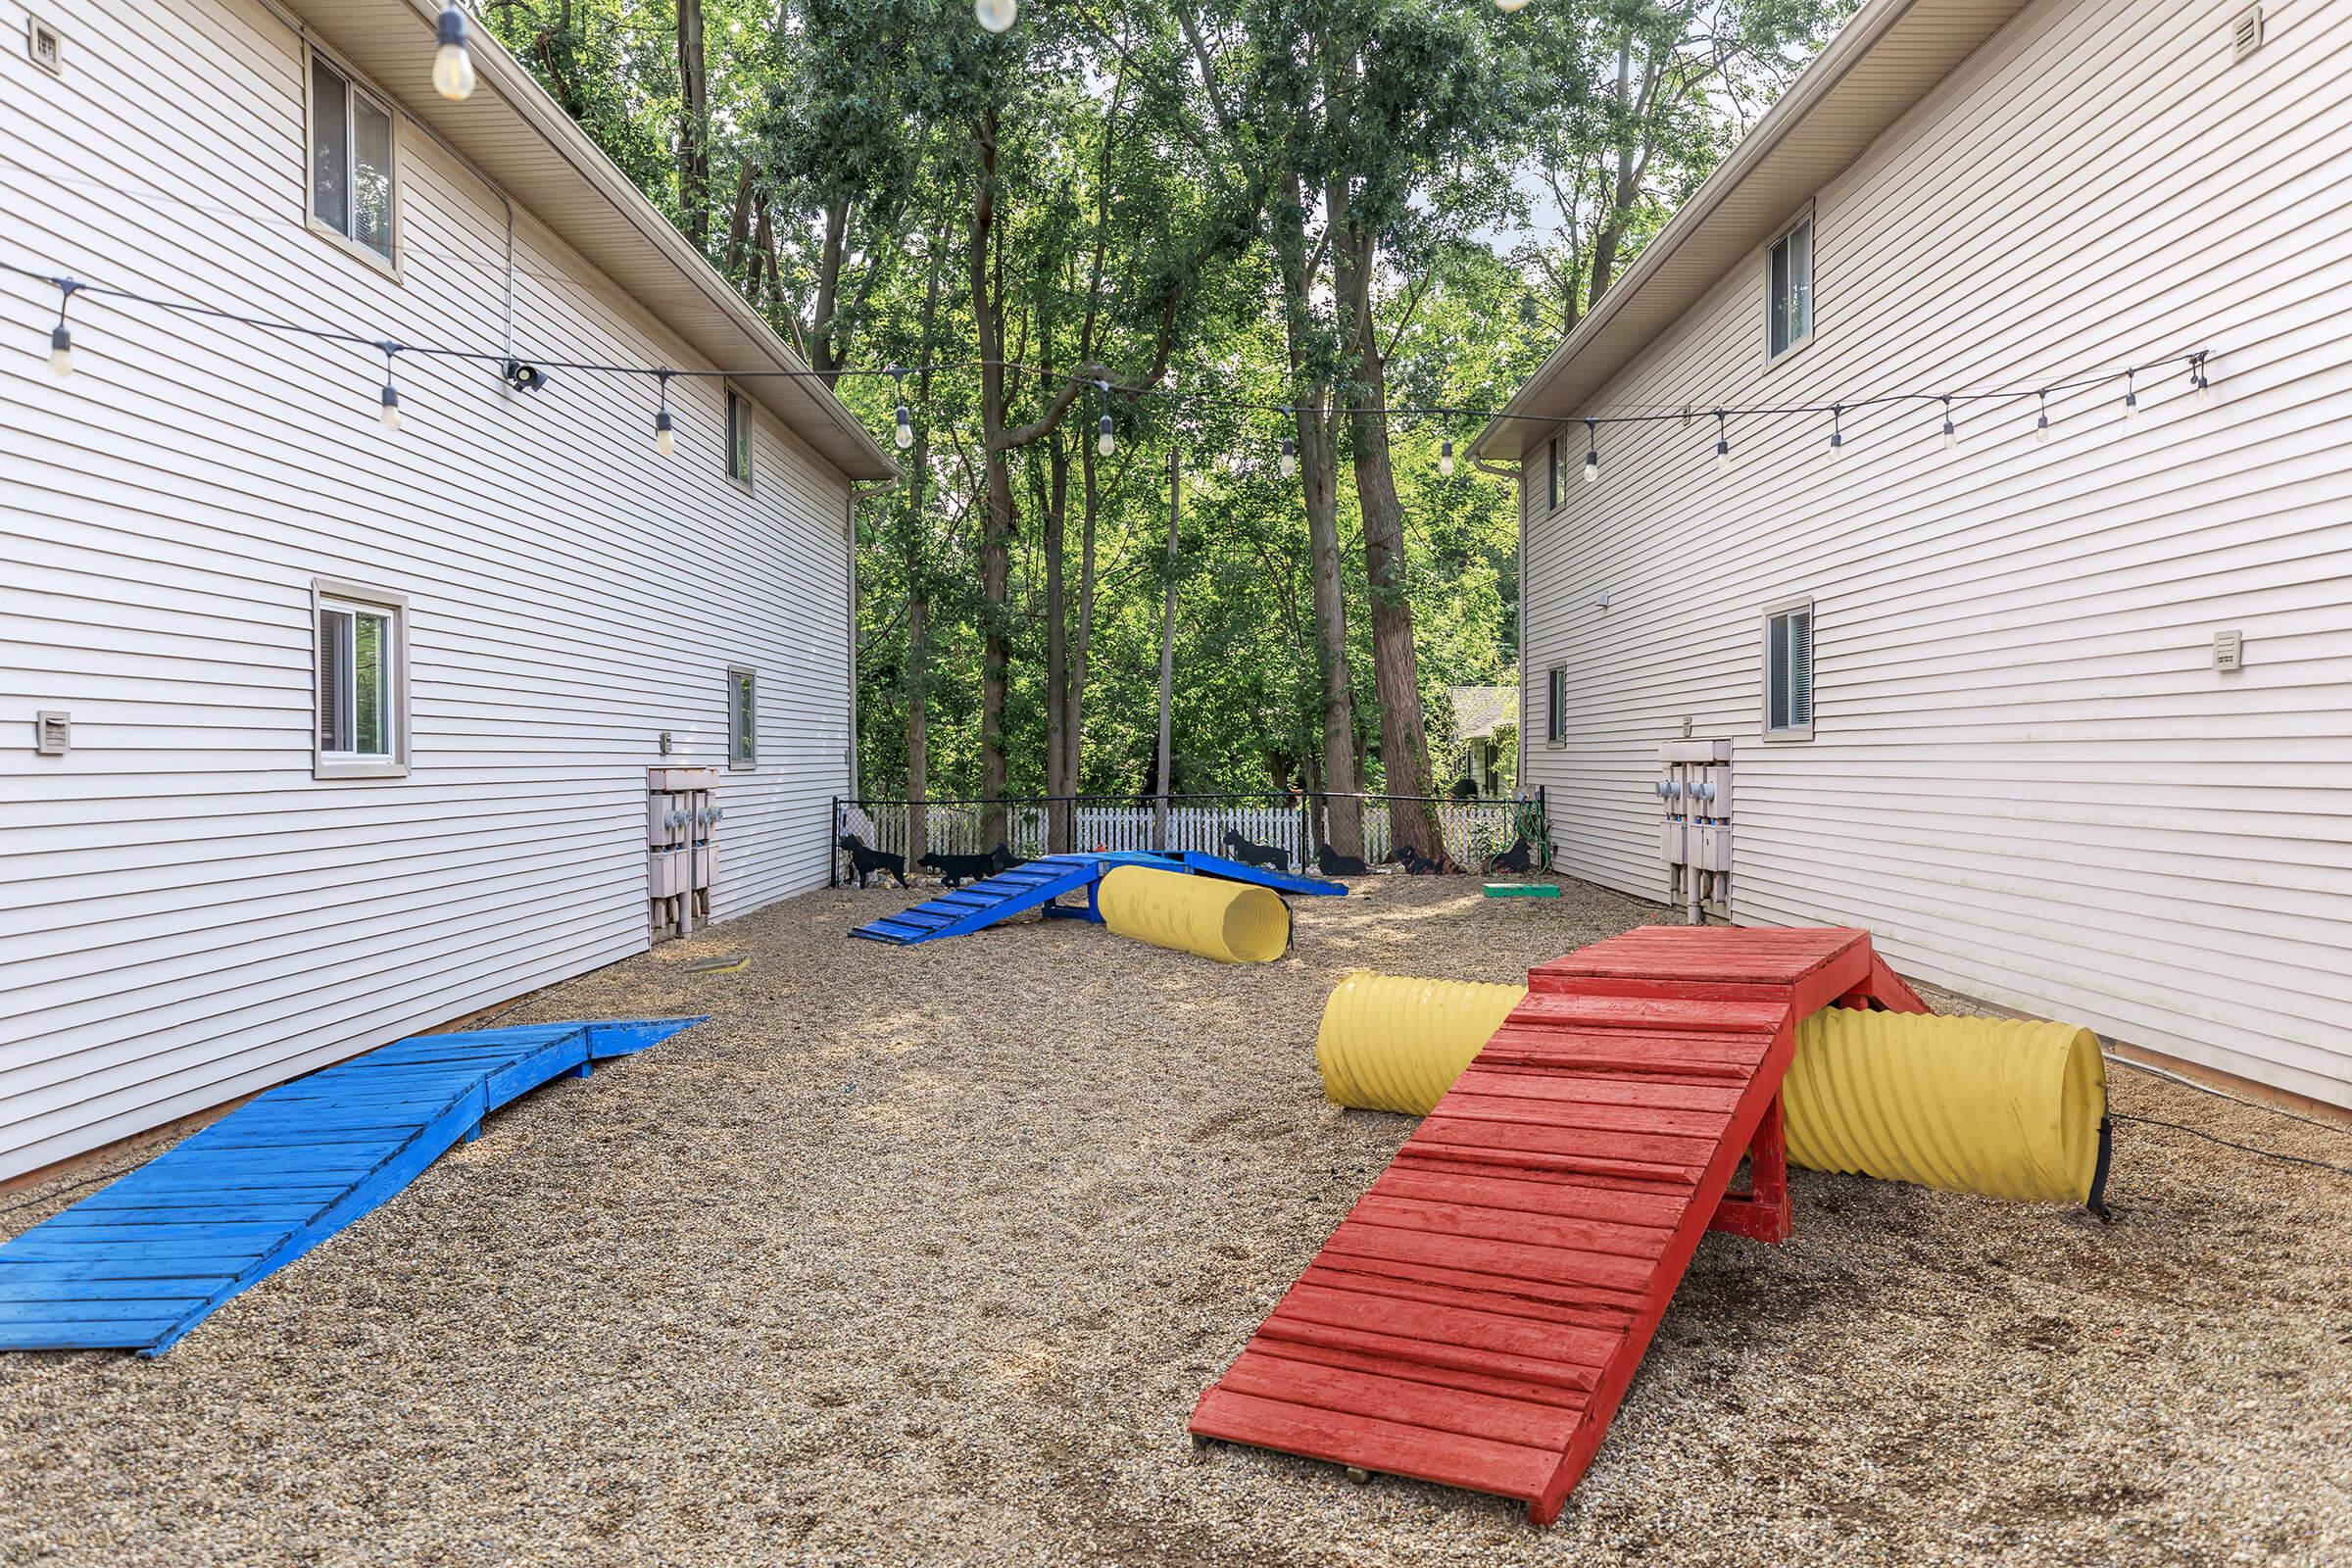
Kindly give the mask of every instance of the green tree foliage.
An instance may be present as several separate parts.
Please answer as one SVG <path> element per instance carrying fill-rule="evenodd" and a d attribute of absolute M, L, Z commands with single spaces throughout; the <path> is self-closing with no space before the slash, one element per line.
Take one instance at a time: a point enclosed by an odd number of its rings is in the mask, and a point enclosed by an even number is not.
<path fill-rule="evenodd" d="M 1449 785 L 1446 686 L 1515 682 L 1519 638 L 1515 490 L 1466 461 L 1476 416 L 1350 415 L 1350 410 L 1498 407 L 1842 19 L 1852 0 L 1537 0 L 1513 16 L 1475 0 L 1028 0 L 1009 33 L 984 33 L 962 0 L 488 0 L 484 20 L 624 171 L 880 433 L 903 395 L 915 414 L 906 480 L 858 509 L 860 781 L 869 794 L 1139 793 L 1153 785 L 1171 453 L 1183 492 L 1176 582 L 1173 787 L 1187 791 Z M 1277 462 L 1285 436 L 1299 450 L 1295 476 Z M 1107 411 L 1114 451 L 1095 444 Z"/>

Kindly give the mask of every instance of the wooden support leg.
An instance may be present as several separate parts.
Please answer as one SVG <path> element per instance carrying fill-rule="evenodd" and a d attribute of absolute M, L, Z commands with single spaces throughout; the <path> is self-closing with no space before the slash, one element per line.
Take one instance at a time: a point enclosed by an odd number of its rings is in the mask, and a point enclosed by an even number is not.
<path fill-rule="evenodd" d="M 1746 1194 L 1727 1194 L 1719 1203 L 1708 1229 L 1726 1232 L 1776 1245 L 1787 1240 L 1792 1232 L 1792 1213 L 1788 1187 L 1782 1101 L 1777 1092 L 1766 1109 L 1748 1149 L 1749 1190 Z"/>

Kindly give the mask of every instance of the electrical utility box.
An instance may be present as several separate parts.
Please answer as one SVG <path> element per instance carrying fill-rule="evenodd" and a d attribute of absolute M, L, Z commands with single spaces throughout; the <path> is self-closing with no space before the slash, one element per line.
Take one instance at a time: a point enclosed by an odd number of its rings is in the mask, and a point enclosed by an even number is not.
<path fill-rule="evenodd" d="M 1661 775 L 1653 786 L 1662 808 L 1661 853 L 1667 871 L 1669 902 L 1684 910 L 1687 923 L 1700 924 L 1709 916 L 1729 920 L 1734 858 L 1732 741 L 1688 739 L 1665 742 L 1660 749 Z"/>

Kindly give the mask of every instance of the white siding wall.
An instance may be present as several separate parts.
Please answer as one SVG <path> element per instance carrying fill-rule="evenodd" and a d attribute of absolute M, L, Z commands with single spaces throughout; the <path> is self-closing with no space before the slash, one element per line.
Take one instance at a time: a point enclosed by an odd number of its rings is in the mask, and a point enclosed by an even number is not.
<path fill-rule="evenodd" d="M 0 277 L 0 1176 L 31 1168 L 637 951 L 646 944 L 644 773 L 669 729 L 685 762 L 724 763 L 726 664 L 759 669 L 760 767 L 721 775 L 721 919 L 825 880 L 827 799 L 849 785 L 847 481 L 763 417 L 752 498 L 725 482 L 718 386 L 677 382 L 678 454 L 664 463 L 651 449 L 652 386 L 560 371 L 537 397 L 512 395 L 486 371 L 408 357 L 399 366 L 407 429 L 387 436 L 375 421 L 381 356 L 84 298 L 74 308 L 76 374 L 62 386 L 43 368 L 55 289 Z M 402 278 L 397 282 L 305 232 L 301 50 L 268 12 L 230 0 L 49 0 L 39 10 L 69 40 L 64 79 L 0 61 L 0 258 L 125 287 L 417 342 L 495 348 L 502 335 L 503 214 L 473 178 L 411 126 L 400 133 Z M 413 775 L 394 781 L 313 781 L 311 583 L 323 574 L 407 594 L 412 609 Z M 684 347 L 524 215 L 517 324 L 524 357 L 692 365 Z M 74 750 L 63 760 L 32 755 L 30 719 L 45 707 L 72 710 Z M 23 38 L 24 10 L 0 0 L 0 34 Z"/>
<path fill-rule="evenodd" d="M 1723 282 L 1602 392 L 1596 409 L 1820 403 L 1886 390 L 2033 384 L 2210 346 L 2215 398 L 2200 410 L 2178 374 L 2140 384 L 2147 416 L 2127 435 L 2119 388 L 2052 401 L 2055 440 L 2032 442 L 2033 403 L 1959 410 L 1963 446 L 1944 453 L 1935 407 L 1864 413 L 1846 421 L 1846 456 L 1831 459 L 1826 418 L 1734 423 L 1735 470 L 1715 475 L 1711 418 L 1603 431 L 1601 482 L 1571 477 L 1561 512 L 1546 514 L 1541 444 L 1526 459 L 1528 782 L 1545 784 L 1567 870 L 1658 897 L 1656 744 L 1682 732 L 1736 738 L 1737 919 L 1865 924 L 1904 971 L 2337 1103 L 2352 1102 L 2352 5 L 2270 0 L 2266 46 L 2233 67 L 2225 32 L 2238 0 L 2046 0 L 2024 14 L 1818 196 L 1816 340 L 1767 371 L 1761 256 Z M 1817 739 L 1760 742 L 1760 612 L 1773 600 L 1817 598 Z M 1544 671 L 1570 665 L 1567 745 L 1544 744 Z M 2211 669 L 2213 632 L 2245 632 L 2244 672 Z"/>

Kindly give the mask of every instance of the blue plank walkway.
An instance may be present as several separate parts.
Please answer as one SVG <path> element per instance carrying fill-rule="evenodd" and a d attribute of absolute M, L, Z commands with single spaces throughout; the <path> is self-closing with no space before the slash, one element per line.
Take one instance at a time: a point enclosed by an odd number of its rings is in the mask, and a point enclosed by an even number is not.
<path fill-rule="evenodd" d="M 690 1017 L 624 1022 L 585 1021 L 410 1037 L 266 1092 L 137 1169 L 0 1247 L 0 1349 L 122 1348 L 158 1356 L 219 1307 L 392 1198 L 448 1148 L 478 1135 L 483 1115 L 561 1074 L 587 1075 L 594 1061 L 639 1052 L 701 1020 Z"/>
<path fill-rule="evenodd" d="M 1345 896 L 1347 889 L 1343 883 L 1267 869 L 1204 853 L 1097 852 L 1043 857 L 956 889 L 951 889 L 896 914 L 878 918 L 852 930 L 849 935 L 900 947 L 969 934 L 1030 911 L 1100 920 L 1094 908 L 1094 889 L 1107 870 L 1126 864 L 1250 882 L 1296 894 Z M 1056 906 L 1056 899 L 1081 890 L 1090 895 L 1086 908 Z"/>

